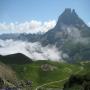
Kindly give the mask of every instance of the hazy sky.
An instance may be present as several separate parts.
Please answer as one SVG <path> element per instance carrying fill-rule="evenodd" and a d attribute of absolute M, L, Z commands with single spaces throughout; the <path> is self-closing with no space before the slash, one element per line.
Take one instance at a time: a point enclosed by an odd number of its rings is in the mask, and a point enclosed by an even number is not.
<path fill-rule="evenodd" d="M 30 20 L 38 20 L 42 21 L 53 20 L 51 19 L 57 20 L 58 16 L 62 13 L 65 8 L 74 8 L 81 18 L 83 18 L 85 22 L 90 22 L 90 0 L 0 0 L 0 22 L 15 22 L 19 21 L 20 22 Z"/>
<path fill-rule="evenodd" d="M 77 13 L 87 24 L 90 23 L 90 0 L 0 0 L 0 33 L 7 32 L 5 33 L 10 32 L 25 32 L 29 33 L 32 32 L 30 33 L 41 31 L 45 32 L 54 27 L 59 16 L 64 10 L 66 8 L 70 8 L 75 9 Z"/>

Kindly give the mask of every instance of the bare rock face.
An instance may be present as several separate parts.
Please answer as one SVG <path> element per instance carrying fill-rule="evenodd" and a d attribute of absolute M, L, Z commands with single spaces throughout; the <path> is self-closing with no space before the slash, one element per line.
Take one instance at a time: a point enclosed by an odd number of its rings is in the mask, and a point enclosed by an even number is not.
<path fill-rule="evenodd" d="M 42 66 L 41 64 L 41 69 L 46 72 L 48 71 L 52 71 L 58 68 L 49 64 L 43 64 Z"/>

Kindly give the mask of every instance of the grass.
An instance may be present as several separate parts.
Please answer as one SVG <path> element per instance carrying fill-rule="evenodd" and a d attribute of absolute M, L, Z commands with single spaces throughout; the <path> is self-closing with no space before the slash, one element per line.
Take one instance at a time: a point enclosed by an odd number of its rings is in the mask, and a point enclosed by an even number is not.
<path fill-rule="evenodd" d="M 77 65 L 76 64 L 75 67 L 78 65 L 79 66 L 83 67 L 83 70 L 79 71 L 81 72 L 76 73 L 75 72 L 77 72 L 77 68 L 75 68 L 72 67 L 73 69 L 72 68 L 73 72 L 72 73 L 77 75 L 81 75 L 81 76 L 86 74 L 87 75 L 90 77 L 90 62 L 86 63 L 84 62 L 82 66 L 79 62 Z M 64 81 L 60 82 L 62 83 L 58 82 L 44 86 L 46 88 L 63 88 L 64 83 L 68 80 L 66 80 Z M 71 90 L 80 90 L 80 87 L 82 86 L 75 86 L 70 89 Z M 73 66 L 74 65 L 70 65 L 72 66 Z M 79 69 L 78 68 L 78 70 L 79 70 Z M 74 70 L 75 70 L 76 71 L 74 71 Z"/>
<path fill-rule="evenodd" d="M 45 61 L 36 61 L 30 64 L 18 65 L 12 65 L 12 67 L 16 72 L 17 75 L 19 79 L 28 80 L 32 80 L 33 82 L 33 86 L 34 88 L 40 85 L 51 82 L 60 80 L 64 79 L 68 77 L 75 72 L 77 72 L 80 68 L 81 67 L 77 64 L 72 64 L 64 63 L 54 62 L 47 60 Z M 46 72 L 41 69 L 41 65 L 42 65 L 44 64 L 48 64 L 56 67 L 58 69 L 56 69 L 52 71 L 48 71 Z M 54 84 L 49 85 L 46 87 L 54 87 L 52 88 L 56 87 L 60 87 L 60 84 L 56 83 Z"/>
<path fill-rule="evenodd" d="M 46 60 L 42 61 L 35 61 L 29 64 L 22 64 L 20 65 L 16 64 L 12 64 L 8 65 L 14 71 L 16 76 L 17 76 L 18 80 L 30 80 L 34 83 L 32 83 L 32 87 L 33 89 L 31 90 L 35 90 L 35 88 L 41 85 L 46 84 L 48 85 L 44 85 L 43 88 L 55 88 L 59 89 L 57 88 L 62 88 L 64 84 L 66 81 L 67 80 L 60 82 L 54 82 L 57 81 L 62 80 L 66 78 L 71 76 L 73 74 L 77 74 L 75 73 L 79 71 L 81 72 L 77 73 L 82 75 L 88 73 L 90 76 L 90 69 L 89 71 L 90 67 L 90 63 L 89 62 L 87 63 L 82 63 L 84 64 L 79 63 L 75 64 L 63 63 L 57 62 Z M 41 65 L 43 65 L 44 64 L 48 64 L 52 66 L 56 67 L 56 69 L 52 71 L 44 71 L 41 69 Z M 81 67 L 83 67 L 85 68 L 81 71 L 80 71 Z M 6 68 L 5 71 L 8 71 L 9 69 L 7 70 Z M 7 66 L 6 64 L 6 66 L 3 67 L 6 67 Z M 54 83 L 49 83 L 52 82 Z"/>

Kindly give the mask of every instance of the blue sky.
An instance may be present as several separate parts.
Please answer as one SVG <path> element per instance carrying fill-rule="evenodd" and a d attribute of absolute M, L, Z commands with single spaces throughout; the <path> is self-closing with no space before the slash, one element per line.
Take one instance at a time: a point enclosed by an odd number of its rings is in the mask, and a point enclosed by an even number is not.
<path fill-rule="evenodd" d="M 5 22 L 9 23 L 10 22 L 21 22 L 33 20 L 45 21 L 50 20 L 57 20 L 58 16 L 63 12 L 65 8 L 74 8 L 78 14 L 86 23 L 90 22 L 90 7 L 89 9 L 90 4 L 90 0 L 0 0 L 0 22 Z"/>

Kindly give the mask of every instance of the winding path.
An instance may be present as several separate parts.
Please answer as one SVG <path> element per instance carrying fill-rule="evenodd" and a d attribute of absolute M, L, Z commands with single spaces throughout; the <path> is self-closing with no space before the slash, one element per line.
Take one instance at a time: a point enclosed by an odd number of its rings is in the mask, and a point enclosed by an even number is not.
<path fill-rule="evenodd" d="M 59 82 L 64 82 L 62 81 L 69 79 L 67 78 L 62 80 L 50 82 L 39 86 L 34 90 L 38 90 L 40 88 L 49 84 L 51 84 Z"/>
<path fill-rule="evenodd" d="M 55 81 L 43 84 L 39 86 L 37 86 L 35 90 L 37 90 L 42 87 L 47 85 L 59 82 L 62 82 L 68 79 L 69 77 L 66 78 L 66 79 Z M 76 72 L 76 74 L 80 72 L 84 69 L 83 66 L 81 66 L 79 71 Z"/>

